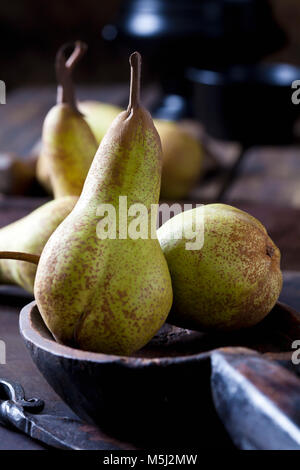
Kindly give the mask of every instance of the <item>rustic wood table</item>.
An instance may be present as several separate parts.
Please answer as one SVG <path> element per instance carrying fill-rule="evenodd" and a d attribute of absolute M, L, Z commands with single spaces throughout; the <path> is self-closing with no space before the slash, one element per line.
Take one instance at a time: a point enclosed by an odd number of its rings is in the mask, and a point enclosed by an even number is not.
<path fill-rule="evenodd" d="M 300 179 L 300 152 L 297 147 L 286 149 L 255 149 L 246 162 L 241 177 L 228 194 L 228 202 L 248 211 L 262 221 L 266 226 L 271 236 L 282 251 L 282 267 L 284 271 L 284 287 L 280 299 L 300 312 L 300 200 L 298 186 Z M 0 338 L 7 343 L 7 363 L 0 366 L 0 376 L 19 381 L 23 384 L 28 396 L 38 396 L 46 401 L 46 412 L 62 415 L 74 416 L 72 412 L 52 390 L 33 364 L 24 346 L 18 331 L 18 315 L 21 308 L 32 298 L 19 288 L 0 286 Z M 8 96 L 8 104 L 0 108 L 0 152 L 13 152 L 25 159 L 40 137 L 43 118 L 55 100 L 55 90 L 51 88 L 19 90 Z M 1 195 L 0 200 L 0 226 L 3 226 L 27 214 L 45 201 L 45 197 L 17 197 Z M 97 99 L 125 105 L 127 100 L 127 86 L 100 88 L 79 88 L 80 99 Z M 6 429 L 0 426 L 0 449 L 42 449 L 46 447 L 18 433 Z M 191 196 L 195 202 L 212 201 L 218 184 L 219 175 L 216 180 L 200 183 Z M 158 95 L 157 88 L 150 87 L 145 90 L 144 101 L 148 106 L 153 103 Z M 230 151 L 224 146 L 224 157 L 218 144 L 218 158 L 225 167 L 233 158 Z"/>

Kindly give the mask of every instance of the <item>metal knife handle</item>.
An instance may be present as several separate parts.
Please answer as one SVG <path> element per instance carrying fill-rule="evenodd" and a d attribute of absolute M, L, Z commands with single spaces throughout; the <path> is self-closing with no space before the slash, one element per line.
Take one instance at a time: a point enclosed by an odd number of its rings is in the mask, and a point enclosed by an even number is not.
<path fill-rule="evenodd" d="M 28 428 L 31 424 L 29 419 L 24 412 L 28 412 L 34 414 L 41 412 L 44 407 L 44 402 L 37 398 L 26 399 L 25 396 L 24 390 L 20 384 L 4 379 L 0 379 L 0 421 L 1 423 L 15 427 L 23 432 L 27 432 Z"/>

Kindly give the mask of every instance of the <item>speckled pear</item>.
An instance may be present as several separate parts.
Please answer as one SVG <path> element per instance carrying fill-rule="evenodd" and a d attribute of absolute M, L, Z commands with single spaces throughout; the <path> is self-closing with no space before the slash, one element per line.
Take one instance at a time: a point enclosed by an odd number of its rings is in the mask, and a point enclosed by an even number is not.
<path fill-rule="evenodd" d="M 20 251 L 39 256 L 50 236 L 58 226 L 71 211 L 79 198 L 70 196 L 51 201 L 38 208 L 28 215 L 17 221 L 7 226 L 0 229 L 0 250 Z M 6 259 L 0 259 L 0 283 L 7 284 L 15 284 L 20 286 L 32 294 L 36 271 L 36 265 L 21 261 Z"/>
<path fill-rule="evenodd" d="M 279 296 L 282 286 L 282 274 L 280 268 L 280 252 L 269 236 L 264 226 L 256 219 L 245 212 L 224 204 L 210 204 L 185 212 L 183 217 L 179 214 L 161 226 L 156 233 L 167 260 L 173 284 L 174 302 L 168 321 L 181 327 L 202 330 L 232 330 L 252 326 L 259 322 L 271 311 Z M 191 227 L 196 221 L 196 211 L 198 212 L 199 230 L 204 226 L 204 243 L 201 249 L 194 250 L 186 248 L 187 237 L 174 236 L 175 233 L 192 233 Z"/>
<path fill-rule="evenodd" d="M 98 224 L 102 220 L 99 212 L 104 204 L 110 204 L 118 218 L 123 216 L 119 207 L 119 196 L 126 196 L 128 208 L 133 204 L 140 203 L 147 209 L 147 219 L 151 218 L 150 210 L 152 205 L 158 203 L 161 177 L 161 147 L 160 140 L 149 113 L 139 103 L 140 72 L 140 55 L 135 53 L 130 57 L 131 69 L 131 89 L 128 109 L 116 118 L 102 141 L 89 172 L 79 201 L 71 213 L 51 236 L 42 253 L 37 271 L 34 293 L 42 317 L 57 341 L 82 349 L 109 354 L 129 355 L 141 348 L 155 335 L 167 318 L 172 302 L 172 287 L 168 267 L 156 237 L 132 238 L 126 230 L 126 236 L 118 236 L 125 226 L 118 224 L 115 239 L 99 235 Z"/>
<path fill-rule="evenodd" d="M 79 111 L 76 104 L 71 76 L 72 70 L 86 50 L 85 44 L 77 41 L 72 56 L 65 62 L 64 52 L 68 45 L 63 46 L 58 52 L 56 60 L 57 79 L 59 84 L 58 88 L 57 103 L 49 112 L 46 117 L 43 126 L 41 151 L 37 165 L 37 176 L 40 181 L 49 191 L 51 187 L 55 198 L 70 195 L 80 196 L 85 179 L 98 146 L 94 135 L 90 128 Z"/>

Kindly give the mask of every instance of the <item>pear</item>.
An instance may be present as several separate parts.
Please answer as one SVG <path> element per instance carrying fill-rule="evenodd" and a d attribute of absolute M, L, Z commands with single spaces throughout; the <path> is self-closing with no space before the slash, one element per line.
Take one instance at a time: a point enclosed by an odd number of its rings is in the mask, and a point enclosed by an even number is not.
<path fill-rule="evenodd" d="M 78 107 L 94 134 L 98 143 L 100 144 L 102 140 L 114 119 L 123 111 L 120 107 L 107 103 L 96 101 L 83 101 L 78 103 Z"/>
<path fill-rule="evenodd" d="M 171 200 L 181 199 L 185 197 L 193 187 L 199 178 L 202 169 L 203 155 L 203 149 L 200 141 L 185 127 L 179 123 L 157 119 L 155 119 L 154 124 L 159 134 L 161 141 L 163 153 L 161 193 L 161 198 Z M 121 108 L 113 105 L 96 101 L 83 101 L 78 104 L 79 109 L 83 114 L 86 120 L 93 132 L 99 144 L 115 117 L 121 112 Z"/>
<path fill-rule="evenodd" d="M 40 255 L 48 239 L 52 233 L 68 214 L 70 213 L 78 199 L 77 197 L 68 196 L 48 202 L 21 219 L 0 229 L 0 250 L 22 251 L 29 254 Z M 36 266 L 23 261 L 19 261 L 7 259 L 0 259 L 0 283 L 5 284 L 15 284 L 20 286 L 32 294 L 36 270 Z"/>
<path fill-rule="evenodd" d="M 48 159 L 46 158 L 44 153 L 40 153 L 36 161 L 36 177 L 41 186 L 46 190 L 49 195 L 53 195 L 53 191 L 51 181 L 49 169 L 48 164 Z"/>
<path fill-rule="evenodd" d="M 51 236 L 42 252 L 37 270 L 34 292 L 39 310 L 46 324 L 57 341 L 86 350 L 110 354 L 129 355 L 145 345 L 156 333 L 165 322 L 172 304 L 172 286 L 167 264 L 157 239 L 148 233 L 141 238 L 130 235 L 129 224 L 127 232 L 121 222 L 116 233 L 99 233 L 99 223 L 103 222 L 102 210 L 109 204 L 110 212 L 117 214 L 117 219 L 125 214 L 119 206 L 119 196 L 126 196 L 128 208 L 137 203 L 146 210 L 147 223 L 152 217 L 151 208 L 158 203 L 161 177 L 161 147 L 160 140 L 150 115 L 140 104 L 139 94 L 140 82 L 140 55 L 136 52 L 130 56 L 131 72 L 130 100 L 128 108 L 115 119 L 101 143 L 85 182 L 82 193 L 74 209 Z"/>
<path fill-rule="evenodd" d="M 86 50 L 86 45 L 77 40 L 72 56 L 65 62 L 65 50 L 70 44 L 64 45 L 58 52 L 56 59 L 56 67 L 58 84 L 57 104 L 50 110 L 45 119 L 42 134 L 42 145 L 40 159 L 37 165 L 37 175 L 46 188 L 51 187 L 55 198 L 70 195 L 80 196 L 85 179 L 98 146 L 94 135 L 78 109 L 75 100 L 71 75 L 75 66 Z"/>
<path fill-rule="evenodd" d="M 15 154 L 3 152 L 5 153 L 0 153 L 1 168 L 0 166 L 0 193 L 5 194 L 24 195 L 29 190 L 33 183 L 35 178 L 35 162 L 33 158 L 22 159 Z"/>
<path fill-rule="evenodd" d="M 282 286 L 282 274 L 280 268 L 280 252 L 268 235 L 264 226 L 256 219 L 245 212 L 224 204 L 211 204 L 187 211 L 172 218 L 160 227 L 156 233 L 168 263 L 173 285 L 174 303 L 168 321 L 178 326 L 200 330 L 231 330 L 253 326 L 260 321 L 271 311 L 279 296 Z M 195 250 L 188 244 L 193 233 L 198 235 L 199 244 Z"/>
<path fill-rule="evenodd" d="M 153 120 L 161 139 L 163 154 L 163 162 L 161 192 L 161 199 L 176 200 L 186 197 L 199 178 L 202 169 L 203 155 L 203 150 L 200 141 L 193 136 L 188 130 L 184 128 L 178 123 L 170 121 L 158 120 Z"/>

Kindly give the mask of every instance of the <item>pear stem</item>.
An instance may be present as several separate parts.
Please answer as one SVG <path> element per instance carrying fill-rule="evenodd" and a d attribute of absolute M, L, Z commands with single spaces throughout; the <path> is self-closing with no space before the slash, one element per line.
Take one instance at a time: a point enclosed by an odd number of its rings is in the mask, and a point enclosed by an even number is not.
<path fill-rule="evenodd" d="M 24 261 L 38 265 L 40 258 L 40 256 L 27 253 L 10 251 L 0 251 L 0 259 L 8 259 L 15 260 Z"/>
<path fill-rule="evenodd" d="M 87 50 L 87 45 L 81 41 L 77 41 L 73 43 L 67 43 L 62 46 L 58 51 L 56 57 L 56 64 L 55 62 L 57 80 L 58 84 L 57 93 L 57 104 L 65 103 L 72 107 L 74 111 L 79 112 L 76 102 L 73 82 L 72 78 L 72 74 L 73 70 Z M 74 50 L 70 56 L 66 61 L 65 50 L 73 46 Z"/>
<path fill-rule="evenodd" d="M 140 92 L 141 70 L 141 56 L 137 51 L 131 54 L 129 60 L 131 69 L 130 92 L 129 100 L 128 111 L 140 107 Z"/>

